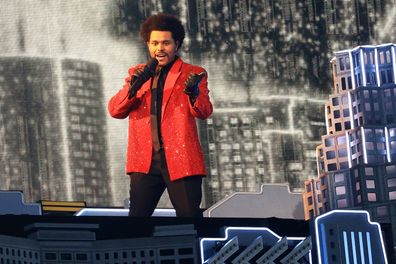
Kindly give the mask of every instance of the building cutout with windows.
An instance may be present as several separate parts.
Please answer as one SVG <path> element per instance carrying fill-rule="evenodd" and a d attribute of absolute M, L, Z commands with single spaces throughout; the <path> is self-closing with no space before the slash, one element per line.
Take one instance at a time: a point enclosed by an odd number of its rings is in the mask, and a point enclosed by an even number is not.
<path fill-rule="evenodd" d="M 378 223 L 371 222 L 368 213 L 365 211 L 335 210 L 334 211 L 324 214 L 316 218 L 315 222 L 316 244 L 318 248 L 318 263 L 376 263 L 387 264 L 388 262 L 386 255 L 380 227 Z"/>
<path fill-rule="evenodd" d="M 312 219 L 326 212 L 336 209 L 363 209 L 368 211 L 373 221 L 390 224 L 392 231 L 389 235 L 395 245 L 396 237 L 396 79 L 396 44 L 391 44 L 359 46 L 352 49 L 337 52 L 332 60 L 333 78 L 334 83 L 333 92 L 325 106 L 325 113 L 327 133 L 322 136 L 322 144 L 316 148 L 318 177 L 306 180 L 303 196 L 305 215 L 305 219 Z"/>

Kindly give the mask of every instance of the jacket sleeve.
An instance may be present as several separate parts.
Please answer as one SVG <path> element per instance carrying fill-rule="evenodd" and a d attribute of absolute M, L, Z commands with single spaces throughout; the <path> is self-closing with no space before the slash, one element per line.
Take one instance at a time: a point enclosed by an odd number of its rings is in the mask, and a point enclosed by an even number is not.
<path fill-rule="evenodd" d="M 123 86 L 110 100 L 108 104 L 108 110 L 110 114 L 113 118 L 123 119 L 127 117 L 131 111 L 139 105 L 141 101 L 141 97 L 138 93 L 130 99 L 128 99 L 130 86 L 130 82 L 132 74 L 136 67 L 133 67 L 128 70 L 129 75 L 125 78 L 125 82 Z"/>
<path fill-rule="evenodd" d="M 204 70 L 206 74 L 199 84 L 199 94 L 195 101 L 193 105 L 190 102 L 190 110 L 193 116 L 200 119 L 205 119 L 209 117 L 212 113 L 213 111 L 213 107 L 209 97 L 208 82 L 207 83 L 208 76 L 207 72 Z"/>

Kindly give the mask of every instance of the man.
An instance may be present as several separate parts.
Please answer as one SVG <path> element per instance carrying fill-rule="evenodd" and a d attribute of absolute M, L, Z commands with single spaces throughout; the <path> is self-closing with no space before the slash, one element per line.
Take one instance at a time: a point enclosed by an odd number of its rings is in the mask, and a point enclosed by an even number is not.
<path fill-rule="evenodd" d="M 140 34 L 147 46 L 152 60 L 146 65 L 138 65 L 129 69 L 129 74 L 122 89 L 110 99 L 108 108 L 112 117 L 121 119 L 129 117 L 129 128 L 126 171 L 130 178 L 130 216 L 151 216 L 162 194 L 166 188 L 177 215 L 181 217 L 202 217 L 202 212 L 199 207 L 202 196 L 202 178 L 206 173 L 202 149 L 199 142 L 195 118 L 205 119 L 209 117 L 213 110 L 208 94 L 207 81 L 207 73 L 203 68 L 186 63 L 176 55 L 182 44 L 185 36 L 185 32 L 180 20 L 173 16 L 165 14 L 159 14 L 148 17 L 141 27 Z"/>

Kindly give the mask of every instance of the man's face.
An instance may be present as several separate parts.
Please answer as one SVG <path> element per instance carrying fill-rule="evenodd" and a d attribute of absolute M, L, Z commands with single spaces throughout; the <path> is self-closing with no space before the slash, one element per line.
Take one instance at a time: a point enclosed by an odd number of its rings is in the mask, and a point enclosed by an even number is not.
<path fill-rule="evenodd" d="M 170 31 L 152 31 L 150 35 L 150 39 L 147 43 L 149 51 L 151 57 L 155 57 L 158 61 L 160 66 L 164 66 L 173 61 L 179 44 L 175 42 Z"/>

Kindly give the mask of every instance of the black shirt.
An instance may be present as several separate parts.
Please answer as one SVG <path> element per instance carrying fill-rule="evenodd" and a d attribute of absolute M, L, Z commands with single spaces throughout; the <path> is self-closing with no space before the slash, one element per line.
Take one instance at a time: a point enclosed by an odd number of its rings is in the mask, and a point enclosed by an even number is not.
<path fill-rule="evenodd" d="M 161 129 L 161 122 L 162 106 L 163 92 L 167 76 L 170 69 L 173 65 L 177 58 L 176 56 L 174 60 L 163 67 L 157 69 L 156 74 L 153 79 L 151 85 L 151 98 L 150 117 L 150 121 L 152 137 L 153 149 L 151 171 L 154 172 L 159 172 L 161 165 L 161 161 L 163 157 L 160 152 L 163 146 L 162 142 Z"/>

